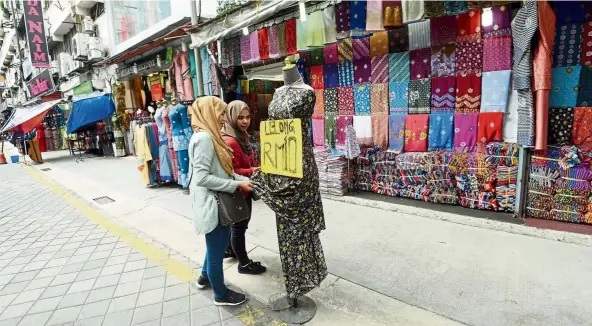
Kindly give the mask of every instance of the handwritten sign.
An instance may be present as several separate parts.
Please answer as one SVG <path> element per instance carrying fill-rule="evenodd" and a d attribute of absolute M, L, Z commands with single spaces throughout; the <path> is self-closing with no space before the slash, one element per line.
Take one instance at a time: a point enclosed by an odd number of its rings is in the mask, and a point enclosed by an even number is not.
<path fill-rule="evenodd" d="M 303 150 L 302 125 L 300 119 L 289 119 L 285 120 L 262 121 L 260 125 L 261 147 L 261 170 L 266 173 L 291 177 L 296 178 L 303 178 Z"/>

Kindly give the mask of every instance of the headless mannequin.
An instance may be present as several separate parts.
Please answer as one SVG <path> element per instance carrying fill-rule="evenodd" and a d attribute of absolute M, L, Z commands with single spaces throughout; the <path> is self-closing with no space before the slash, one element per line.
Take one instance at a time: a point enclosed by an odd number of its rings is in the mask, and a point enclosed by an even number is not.
<path fill-rule="evenodd" d="M 283 71 L 284 87 L 298 88 L 301 89 L 313 90 L 312 87 L 304 83 L 302 77 L 298 71 L 295 64 L 291 63 L 287 57 L 286 60 L 286 66 L 282 69 Z"/>

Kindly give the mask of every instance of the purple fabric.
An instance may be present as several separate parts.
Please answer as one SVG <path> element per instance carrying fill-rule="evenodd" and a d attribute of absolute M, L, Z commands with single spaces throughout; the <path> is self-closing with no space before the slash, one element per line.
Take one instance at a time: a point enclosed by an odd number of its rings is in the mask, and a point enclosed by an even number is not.
<path fill-rule="evenodd" d="M 326 89 L 329 88 L 334 88 L 339 86 L 338 69 L 338 64 L 334 63 L 335 64 L 325 64 L 323 68 L 324 80 L 324 86 Z"/>
<path fill-rule="evenodd" d="M 405 138 L 405 126 L 406 114 L 399 115 L 393 115 L 389 116 L 389 150 L 397 152 L 401 152 L 403 150 Z"/>
<path fill-rule="evenodd" d="M 494 37 L 502 35 L 507 35 L 511 34 L 511 22 L 510 15 L 511 11 L 509 5 L 504 5 L 500 6 L 491 8 L 493 18 L 491 25 L 484 26 L 484 22 L 483 17 L 486 13 L 489 8 L 483 9 L 482 18 L 481 16 L 482 24 L 482 30 L 484 38 Z"/>
<path fill-rule="evenodd" d="M 451 43 L 455 43 L 456 39 L 456 16 L 444 16 L 446 17 L 431 18 L 430 22 L 431 42 L 432 46 L 437 45 L 443 45 Z"/>
<path fill-rule="evenodd" d="M 339 39 L 341 39 L 349 37 L 350 33 L 349 34 L 350 28 L 350 1 L 343 1 L 335 5 L 335 17 L 337 37 Z"/>
<path fill-rule="evenodd" d="M 388 83 L 389 77 L 389 65 L 388 54 L 383 56 L 378 56 L 371 59 L 371 80 L 373 84 L 382 83 Z"/>
<path fill-rule="evenodd" d="M 456 47 L 455 44 L 448 44 L 446 45 L 436 46 L 432 47 L 432 56 L 431 61 L 432 67 L 431 71 L 432 77 L 455 76 L 455 51 Z"/>
<path fill-rule="evenodd" d="M 260 60 L 259 42 L 258 35 L 258 31 L 254 31 L 249 35 L 250 41 L 250 48 L 251 56 L 250 54 L 251 62 L 255 62 Z"/>
<path fill-rule="evenodd" d="M 446 77 L 432 78 L 431 83 L 432 83 L 431 112 L 453 112 L 455 108 L 456 90 L 456 77 L 452 76 L 450 77 Z"/>
<path fill-rule="evenodd" d="M 478 126 L 479 113 L 459 113 L 454 115 L 454 143 L 455 151 L 460 152 L 474 152 L 476 149 Z"/>
<path fill-rule="evenodd" d="M 339 62 L 338 53 L 338 47 L 336 43 L 332 44 L 330 44 L 325 46 L 323 49 L 324 63 L 327 64 L 335 64 Z"/>
<path fill-rule="evenodd" d="M 420 79 L 431 78 L 431 48 L 426 48 L 424 49 L 410 51 L 410 80 Z"/>
<path fill-rule="evenodd" d="M 371 82 L 371 61 L 369 57 L 364 59 L 354 60 L 354 84 L 358 84 L 367 83 Z"/>
<path fill-rule="evenodd" d="M 353 55 L 354 60 L 358 60 L 363 59 L 370 58 L 369 37 L 362 37 L 364 38 L 352 39 Z"/>
<path fill-rule="evenodd" d="M 245 63 L 249 63 L 253 60 L 251 60 L 250 39 L 250 35 L 246 35 L 241 37 L 241 60 L 243 64 Z"/>

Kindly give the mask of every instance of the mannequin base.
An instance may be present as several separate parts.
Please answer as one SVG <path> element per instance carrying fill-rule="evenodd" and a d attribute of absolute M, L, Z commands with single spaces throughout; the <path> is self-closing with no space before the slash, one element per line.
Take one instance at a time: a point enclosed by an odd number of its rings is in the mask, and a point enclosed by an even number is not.
<path fill-rule="evenodd" d="M 317 309 L 316 304 L 312 299 L 306 296 L 303 296 L 296 299 L 289 299 L 285 293 L 278 293 L 270 297 L 270 304 L 273 311 L 278 311 L 278 317 L 284 322 L 291 324 L 302 324 L 311 320 L 316 314 Z"/>

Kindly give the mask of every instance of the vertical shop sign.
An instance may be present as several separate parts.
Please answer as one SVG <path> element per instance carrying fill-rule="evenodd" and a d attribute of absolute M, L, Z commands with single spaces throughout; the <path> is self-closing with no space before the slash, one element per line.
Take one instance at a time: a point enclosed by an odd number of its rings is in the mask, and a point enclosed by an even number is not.
<path fill-rule="evenodd" d="M 42 6 L 42 2 L 39 0 L 24 0 L 23 3 L 24 9 L 25 25 L 28 44 L 30 54 L 29 55 L 33 67 L 40 67 L 45 68 L 50 67 L 50 63 L 44 25 Z"/>
<path fill-rule="evenodd" d="M 296 178 L 303 178 L 303 146 L 302 127 L 300 119 L 288 119 L 284 120 L 263 121 L 260 126 L 261 148 L 261 170 L 266 173 L 286 176 Z"/>

